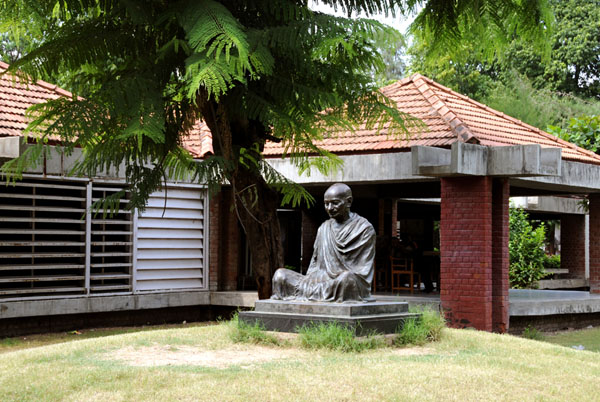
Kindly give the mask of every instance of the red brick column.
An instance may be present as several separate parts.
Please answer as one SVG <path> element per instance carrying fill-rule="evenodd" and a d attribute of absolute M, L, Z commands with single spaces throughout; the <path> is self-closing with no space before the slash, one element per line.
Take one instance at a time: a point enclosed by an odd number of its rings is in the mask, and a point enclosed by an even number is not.
<path fill-rule="evenodd" d="M 509 240 L 509 184 L 507 179 L 494 179 L 492 187 L 492 331 L 500 333 L 504 333 L 508 331 L 509 323 L 509 252 L 508 246 Z"/>
<path fill-rule="evenodd" d="M 222 221 L 220 258 L 221 264 L 219 289 L 224 290 L 237 290 L 240 261 L 241 233 L 238 223 L 237 216 L 233 207 L 233 194 L 230 189 L 222 190 L 223 196 L 222 195 L 221 217 Z"/>
<path fill-rule="evenodd" d="M 240 259 L 240 254 L 241 238 L 236 215 L 232 208 L 232 192 L 228 189 L 223 189 L 220 193 L 216 195 L 210 200 L 209 257 L 209 286 L 210 290 L 237 290 L 237 285 L 238 274 Z"/>
<path fill-rule="evenodd" d="M 585 278 L 585 215 L 567 214 L 563 214 L 561 217 L 560 236 L 561 240 L 561 267 L 569 270 L 569 275 L 573 277 Z"/>
<path fill-rule="evenodd" d="M 600 194 L 590 194 L 589 211 L 589 255 L 590 293 L 600 293 Z"/>
<path fill-rule="evenodd" d="M 450 326 L 459 328 L 470 327 L 488 331 L 492 331 L 492 179 L 488 177 L 469 177 L 465 178 L 441 178 L 441 220 L 440 224 L 441 248 L 441 270 L 440 274 L 442 307 Z"/>
<path fill-rule="evenodd" d="M 221 202 L 221 192 L 211 198 L 209 201 L 209 262 L 208 266 L 209 280 L 209 290 L 218 290 L 220 263 L 220 244 L 221 233 L 220 214 L 221 210 L 220 206 Z"/>

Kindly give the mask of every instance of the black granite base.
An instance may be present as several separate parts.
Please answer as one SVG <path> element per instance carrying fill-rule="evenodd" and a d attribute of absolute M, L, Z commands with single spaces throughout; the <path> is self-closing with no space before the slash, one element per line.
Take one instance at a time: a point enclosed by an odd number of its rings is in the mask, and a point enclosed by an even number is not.
<path fill-rule="evenodd" d="M 339 303 L 259 300 L 255 306 L 255 311 L 239 312 L 239 319 L 243 322 L 250 324 L 259 323 L 267 330 L 286 332 L 297 332 L 300 327 L 322 323 L 337 322 L 348 327 L 358 336 L 363 336 L 374 332 L 382 334 L 395 333 L 408 317 L 417 317 L 419 314 L 408 313 L 408 303 L 402 302 Z"/>

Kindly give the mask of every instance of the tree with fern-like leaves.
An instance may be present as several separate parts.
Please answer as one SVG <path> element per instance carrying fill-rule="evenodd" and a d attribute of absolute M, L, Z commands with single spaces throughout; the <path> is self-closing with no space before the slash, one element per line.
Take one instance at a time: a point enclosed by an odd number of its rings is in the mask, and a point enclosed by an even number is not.
<path fill-rule="evenodd" d="M 91 176 L 110 167 L 124 166 L 130 187 L 130 207 L 143 208 L 150 193 L 161 187 L 166 179 L 192 174 L 195 180 L 215 188 L 226 182 L 233 190 L 236 211 L 252 252 L 252 264 L 257 280 L 260 299 L 270 296 L 272 271 L 284 265 L 276 209 L 282 203 L 313 202 L 308 192 L 278 174 L 263 160 L 262 151 L 265 141 L 279 141 L 286 149 L 285 155 L 303 171 L 314 168 L 326 171 L 340 166 L 340 160 L 314 143 L 332 129 L 352 130 L 360 124 L 385 129 L 385 134 L 402 135 L 404 118 L 387 98 L 377 91 L 372 74 L 385 68 L 376 46 L 383 40 L 394 41 L 398 32 L 367 17 L 380 13 L 402 15 L 422 9 L 413 27 L 435 34 L 441 47 L 460 41 L 464 23 L 485 34 L 481 44 L 501 44 L 505 32 L 518 33 L 538 41 L 543 40 L 547 7 L 544 1 L 496 0 L 469 1 L 363 0 L 332 0 L 316 1 L 343 10 L 348 17 L 337 17 L 310 10 L 306 0 L 183 0 L 179 1 L 157 0 L 1 0 L 0 5 L 0 29 L 14 41 L 27 32 L 33 45 L 11 65 L 9 72 L 59 82 L 76 95 L 71 99 L 59 99 L 34 107 L 29 131 L 37 134 L 40 144 L 5 166 L 3 172 L 15 178 L 42 153 L 45 136 L 60 133 L 67 151 L 79 145 L 86 155 L 74 172 Z M 212 131 L 214 155 L 197 162 L 179 145 L 196 121 L 203 120 Z M 350 18 L 360 12 L 364 18 Z"/>

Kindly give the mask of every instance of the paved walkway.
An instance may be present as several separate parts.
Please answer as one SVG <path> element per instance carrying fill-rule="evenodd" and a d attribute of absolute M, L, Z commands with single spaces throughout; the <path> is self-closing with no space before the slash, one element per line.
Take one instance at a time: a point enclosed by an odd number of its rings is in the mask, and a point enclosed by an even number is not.
<path fill-rule="evenodd" d="M 600 312 L 600 295 L 592 294 L 586 291 L 541 290 L 521 289 L 509 289 L 509 312 L 510 316 L 535 316 L 565 314 L 590 313 Z M 401 301 L 405 301 L 415 305 L 426 305 L 439 307 L 440 303 L 440 296 L 436 293 L 428 294 L 424 293 L 420 293 L 401 295 L 393 295 L 390 293 L 375 294 L 375 296 L 378 300 Z"/>
<path fill-rule="evenodd" d="M 509 294 L 509 316 L 537 316 L 563 314 L 593 313 L 600 312 L 600 295 L 592 294 L 585 291 L 530 290 L 526 289 L 510 289 Z M 440 308 L 440 298 L 439 293 L 418 293 L 395 294 L 382 292 L 373 295 L 378 301 L 404 301 L 417 306 L 430 306 L 434 308 Z M 232 291 L 230 292 L 211 292 L 211 304 L 218 305 L 253 307 L 258 297 L 256 291 Z"/>

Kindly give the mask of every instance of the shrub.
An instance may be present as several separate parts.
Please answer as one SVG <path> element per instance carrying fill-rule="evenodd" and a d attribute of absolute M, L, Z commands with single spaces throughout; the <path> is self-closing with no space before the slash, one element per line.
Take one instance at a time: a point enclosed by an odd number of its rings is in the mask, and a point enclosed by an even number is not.
<path fill-rule="evenodd" d="M 236 343 L 245 343 L 262 344 L 279 346 L 282 343 L 276 337 L 265 332 L 264 326 L 259 323 L 249 324 L 239 320 L 238 313 L 235 313 L 231 321 L 228 323 L 229 327 L 229 336 L 232 341 Z"/>
<path fill-rule="evenodd" d="M 429 309 L 424 309 L 419 317 L 414 317 L 407 319 L 397 333 L 397 336 L 394 342 L 395 345 L 422 345 L 428 342 L 440 341 L 442 335 L 442 331 L 445 327 L 445 323 L 444 319 L 439 312 Z"/>
<path fill-rule="evenodd" d="M 582 115 L 580 116 L 571 118 L 566 128 L 551 125 L 547 128 L 549 132 L 561 138 L 574 144 L 594 152 L 598 153 L 598 147 L 600 143 L 600 115 Z"/>
<path fill-rule="evenodd" d="M 547 275 L 544 268 L 545 258 L 544 248 L 545 234 L 545 226 L 542 224 L 534 229 L 528 219 L 528 215 L 522 208 L 510 208 L 510 227 L 509 253 L 510 257 L 509 278 L 511 288 L 533 288 L 537 287 L 537 282 Z"/>
<path fill-rule="evenodd" d="M 561 258 L 560 254 L 555 254 L 557 255 L 544 255 L 544 267 L 547 269 L 557 269 L 561 267 Z"/>
<path fill-rule="evenodd" d="M 524 330 L 521 337 L 534 340 L 544 340 L 544 337 L 542 333 L 535 328 L 528 325 Z"/>
<path fill-rule="evenodd" d="M 372 334 L 360 338 L 355 336 L 354 332 L 345 325 L 335 322 L 321 323 L 302 327 L 298 330 L 301 346 L 308 349 L 326 349 L 347 352 L 360 352 L 385 346 L 385 342 L 383 337 Z"/>

